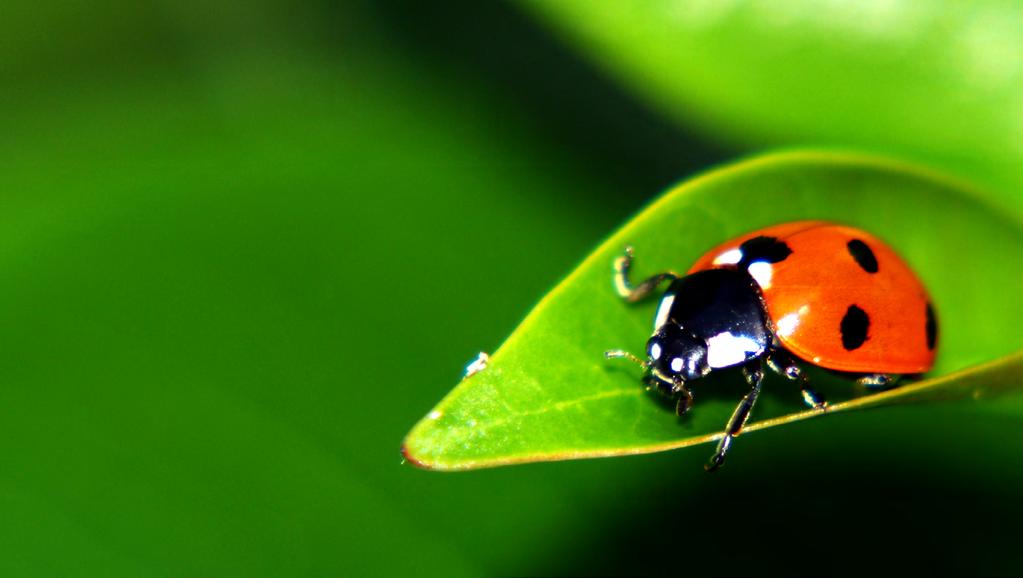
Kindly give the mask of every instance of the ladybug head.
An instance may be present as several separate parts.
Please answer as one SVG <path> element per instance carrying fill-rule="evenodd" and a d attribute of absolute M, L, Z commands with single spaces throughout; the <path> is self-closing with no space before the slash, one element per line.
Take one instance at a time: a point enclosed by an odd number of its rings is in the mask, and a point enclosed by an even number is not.
<path fill-rule="evenodd" d="M 707 360 L 708 350 L 705 342 L 691 335 L 679 325 L 672 323 L 666 323 L 647 342 L 648 365 L 651 377 L 661 384 L 671 387 L 678 383 L 697 379 L 708 374 L 710 370 Z"/>

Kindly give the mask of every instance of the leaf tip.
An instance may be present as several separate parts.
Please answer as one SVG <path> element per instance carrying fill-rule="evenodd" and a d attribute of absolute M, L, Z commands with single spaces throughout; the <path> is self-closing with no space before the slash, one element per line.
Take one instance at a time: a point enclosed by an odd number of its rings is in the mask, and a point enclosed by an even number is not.
<path fill-rule="evenodd" d="M 435 469 L 432 465 L 423 461 L 414 455 L 410 449 L 407 441 L 402 443 L 400 450 L 405 462 L 410 464 L 417 468 L 425 470 L 431 470 Z"/>

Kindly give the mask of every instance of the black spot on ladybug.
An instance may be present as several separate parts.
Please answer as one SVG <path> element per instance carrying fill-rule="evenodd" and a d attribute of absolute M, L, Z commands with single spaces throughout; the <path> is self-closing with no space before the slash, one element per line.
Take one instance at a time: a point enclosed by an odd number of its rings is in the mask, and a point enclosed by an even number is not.
<path fill-rule="evenodd" d="M 847 243 L 847 247 L 850 254 L 857 263 L 867 272 L 872 274 L 878 272 L 878 263 L 874 254 L 868 245 L 861 240 L 857 239 L 853 239 Z"/>
<path fill-rule="evenodd" d="M 927 303 L 926 308 L 926 322 L 925 329 L 928 349 L 932 350 L 935 348 L 937 336 L 937 323 L 935 313 L 933 307 L 930 303 Z"/>
<path fill-rule="evenodd" d="M 774 237 L 764 236 L 759 236 L 748 240 L 741 245 L 740 250 L 743 256 L 737 266 L 747 268 L 751 263 L 761 261 L 772 263 L 777 263 L 786 259 L 792 252 L 788 245 Z"/>
<path fill-rule="evenodd" d="M 868 337 L 868 331 L 870 323 L 869 317 L 864 310 L 855 305 L 850 305 L 840 324 L 840 328 L 843 347 L 847 350 L 851 351 L 861 347 Z"/>

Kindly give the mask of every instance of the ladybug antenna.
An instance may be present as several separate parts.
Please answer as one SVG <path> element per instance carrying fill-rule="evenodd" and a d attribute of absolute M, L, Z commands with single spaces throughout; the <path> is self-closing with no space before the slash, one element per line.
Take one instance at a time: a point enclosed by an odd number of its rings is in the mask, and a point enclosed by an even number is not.
<path fill-rule="evenodd" d="M 630 353 L 623 350 L 611 350 L 605 352 L 605 358 L 610 359 L 623 358 L 631 361 L 639 365 L 645 370 L 649 368 L 649 364 Z"/>

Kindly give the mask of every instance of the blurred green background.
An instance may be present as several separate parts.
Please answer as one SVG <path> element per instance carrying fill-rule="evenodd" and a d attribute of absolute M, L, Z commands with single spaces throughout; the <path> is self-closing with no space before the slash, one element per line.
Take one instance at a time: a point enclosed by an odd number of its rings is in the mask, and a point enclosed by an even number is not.
<path fill-rule="evenodd" d="M 56 3 L 13 0 L 0 13 L 0 351 L 0 573 L 7 575 L 185 576 L 190 575 L 516 575 L 704 573 L 854 573 L 882 568 L 929 573 L 1018 573 L 1023 460 L 1003 432 L 1019 426 L 1019 415 L 959 405 L 896 408 L 815 420 L 743 438 L 742 451 L 719 476 L 702 476 L 703 451 L 520 467 L 447 475 L 420 471 L 401 463 L 400 438 L 453 385 L 478 350 L 494 350 L 536 300 L 609 232 L 665 187 L 700 170 L 773 144 L 850 145 L 932 161 L 991 184 L 1003 205 L 1018 208 L 1008 152 L 998 171 L 985 173 L 976 152 L 941 142 L 938 154 L 906 136 L 885 147 L 885 130 L 842 132 L 859 121 L 850 107 L 835 109 L 836 122 L 814 134 L 814 122 L 742 121 L 742 106 L 706 114 L 699 98 L 662 100 L 634 84 L 553 17 L 506 3 L 343 2 Z M 623 38 L 647 38 L 643 24 L 622 19 Z M 821 79 L 788 77 L 787 90 Z M 811 44 L 782 55 L 796 64 Z M 728 68 L 727 54 L 710 64 Z"/>

